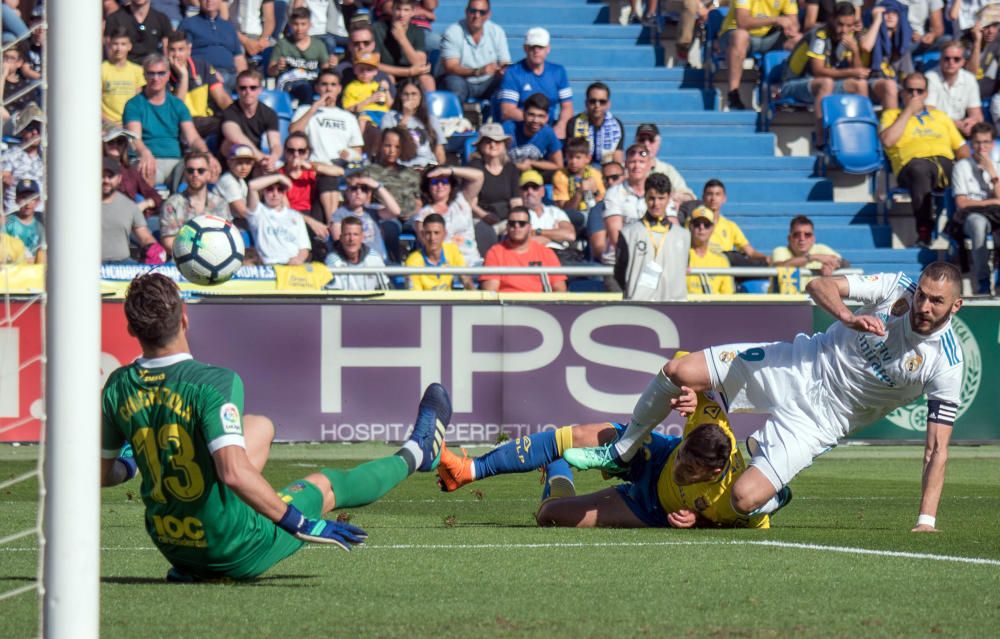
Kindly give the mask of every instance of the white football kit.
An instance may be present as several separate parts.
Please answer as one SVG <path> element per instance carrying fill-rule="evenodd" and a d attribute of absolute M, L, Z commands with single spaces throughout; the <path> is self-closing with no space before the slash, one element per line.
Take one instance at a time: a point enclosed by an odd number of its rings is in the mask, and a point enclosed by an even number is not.
<path fill-rule="evenodd" d="M 850 297 L 864 304 L 856 313 L 876 316 L 884 322 L 887 334 L 883 337 L 851 329 L 837 321 L 824 332 L 809 336 L 800 333 L 792 342 L 722 345 L 705 350 L 714 389 L 719 391 L 729 412 L 769 413 L 772 417 L 748 441 L 753 458 L 751 463 L 765 474 L 778 490 L 812 462 L 814 458 L 836 445 L 839 439 L 925 394 L 928 399 L 928 420 L 951 426 L 957 414 L 963 375 L 962 351 L 949 322 L 930 335 L 915 334 L 910 326 L 910 311 L 917 284 L 902 274 L 848 275 Z"/>

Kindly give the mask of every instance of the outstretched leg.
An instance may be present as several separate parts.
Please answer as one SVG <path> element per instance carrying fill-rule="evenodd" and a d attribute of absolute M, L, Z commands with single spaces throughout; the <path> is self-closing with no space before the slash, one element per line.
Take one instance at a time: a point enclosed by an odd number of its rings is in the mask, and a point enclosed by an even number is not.
<path fill-rule="evenodd" d="M 648 525 L 634 514 L 616 487 L 612 487 L 590 494 L 549 500 L 543 503 L 536 515 L 538 526 L 582 527 L 642 528 Z"/>

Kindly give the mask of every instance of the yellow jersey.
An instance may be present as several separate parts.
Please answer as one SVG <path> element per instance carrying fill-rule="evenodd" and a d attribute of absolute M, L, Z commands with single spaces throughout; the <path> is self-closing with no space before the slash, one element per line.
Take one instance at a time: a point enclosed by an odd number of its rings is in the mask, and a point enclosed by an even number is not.
<path fill-rule="evenodd" d="M 687 293 L 728 294 L 735 294 L 734 279 L 730 276 L 708 276 L 709 291 L 703 290 L 702 277 L 697 275 L 687 275 Z M 699 255 L 693 247 L 689 252 L 689 268 L 730 268 L 730 263 L 727 257 L 709 247 L 704 256 Z"/>
<path fill-rule="evenodd" d="M 742 9 L 750 12 L 751 17 L 777 17 L 783 15 L 798 16 L 799 10 L 795 0 L 734 0 L 730 5 L 730 9 L 723 23 L 720 33 L 723 34 L 737 27 L 736 20 L 736 10 Z M 762 37 L 770 32 L 775 26 L 763 26 L 748 30 L 752 37 Z"/>
<path fill-rule="evenodd" d="M 413 251 L 406 259 L 405 266 L 412 267 L 439 266 L 466 266 L 465 261 L 457 245 L 451 242 L 444 242 L 442 246 L 442 260 L 436 263 L 432 262 L 422 250 Z M 408 277 L 410 290 L 423 290 L 446 291 L 452 289 L 454 275 L 412 275 Z"/>
<path fill-rule="evenodd" d="M 119 67 L 108 61 L 103 61 L 101 67 L 102 99 L 102 117 L 111 122 L 121 123 L 125 103 L 134 96 L 146 84 L 142 67 L 131 62 L 126 61 L 124 66 Z"/>
<path fill-rule="evenodd" d="M 726 432 L 732 445 L 732 450 L 728 464 L 715 480 L 686 486 L 679 486 L 671 479 L 680 446 L 671 453 L 658 479 L 658 496 L 664 511 L 668 513 L 686 509 L 696 512 L 699 516 L 724 527 L 757 528 L 770 528 L 770 522 L 768 514 L 749 516 L 736 512 L 731 506 L 731 487 L 747 466 L 729 425 L 728 418 L 720 405 L 707 393 L 698 393 L 698 404 L 696 410 L 687 420 L 684 432 L 685 436 L 698 426 L 708 423 L 717 424 Z"/>
<path fill-rule="evenodd" d="M 715 227 L 709 240 L 710 248 L 718 252 L 723 253 L 729 251 L 740 250 L 750 243 L 745 235 L 736 223 L 724 217 L 719 212 L 715 215 L 719 218 L 715 223 Z"/>
<path fill-rule="evenodd" d="M 902 135 L 895 145 L 886 149 L 894 174 L 898 175 L 901 169 L 907 165 L 913 158 L 928 158 L 938 156 L 954 159 L 956 150 L 960 149 L 966 142 L 952 120 L 947 114 L 932 107 L 928 107 L 921 113 L 912 116 L 907 123 Z M 901 109 L 886 109 L 881 116 L 880 129 L 883 131 L 892 125 L 901 113 Z"/>

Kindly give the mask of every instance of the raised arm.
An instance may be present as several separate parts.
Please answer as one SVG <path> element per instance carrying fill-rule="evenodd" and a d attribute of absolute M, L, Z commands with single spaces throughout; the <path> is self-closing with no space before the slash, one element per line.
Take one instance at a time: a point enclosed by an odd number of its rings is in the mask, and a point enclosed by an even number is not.
<path fill-rule="evenodd" d="M 884 323 L 876 317 L 868 315 L 854 315 L 842 301 L 850 295 L 850 289 L 847 279 L 843 276 L 818 277 L 807 284 L 806 291 L 812 298 L 815 303 L 848 327 L 858 331 L 869 332 L 878 335 L 885 335 Z"/>

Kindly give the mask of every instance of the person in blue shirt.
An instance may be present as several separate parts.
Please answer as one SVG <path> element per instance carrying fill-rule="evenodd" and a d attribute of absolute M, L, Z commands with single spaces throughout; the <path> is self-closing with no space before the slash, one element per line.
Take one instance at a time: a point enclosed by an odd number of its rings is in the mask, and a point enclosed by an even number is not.
<path fill-rule="evenodd" d="M 525 101 L 523 122 L 510 120 L 503 122 L 503 130 L 513 138 L 508 152 L 512 161 L 521 172 L 533 169 L 541 171 L 554 171 L 563 167 L 562 145 L 552 127 L 547 124 L 549 119 L 549 100 L 539 92 L 532 95 Z"/>
<path fill-rule="evenodd" d="M 226 91 L 233 92 L 236 75 L 247 68 L 247 61 L 235 27 L 220 15 L 221 0 L 200 0 L 199 5 L 202 11 L 197 15 L 187 17 L 180 22 L 178 29 L 187 33 L 192 45 L 192 58 L 203 59 L 216 69 L 222 77 Z"/>
<path fill-rule="evenodd" d="M 572 91 L 565 68 L 558 64 L 545 61 L 551 51 L 549 34 L 544 28 L 536 27 L 528 30 L 524 43 L 525 58 L 514 65 L 507 68 L 498 94 L 501 120 L 523 121 L 525 117 L 524 110 L 527 99 L 534 94 L 541 93 L 549 99 L 549 117 L 554 123 L 553 128 L 560 140 L 565 137 L 567 123 L 573 114 Z"/>

